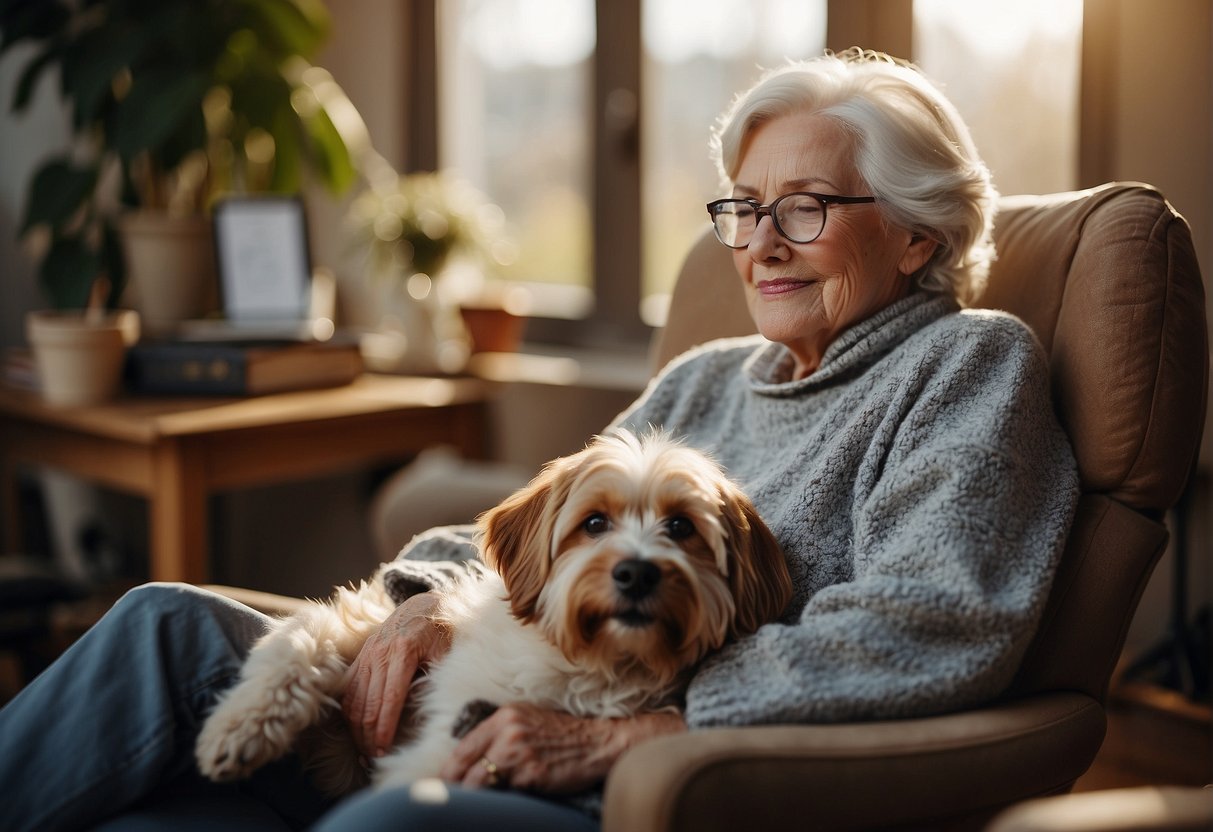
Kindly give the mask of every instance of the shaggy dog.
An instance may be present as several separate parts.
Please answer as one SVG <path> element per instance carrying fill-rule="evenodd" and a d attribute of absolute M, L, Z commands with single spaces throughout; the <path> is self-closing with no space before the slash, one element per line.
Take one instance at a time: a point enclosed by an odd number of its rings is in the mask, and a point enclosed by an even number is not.
<path fill-rule="evenodd" d="M 393 751 L 375 761 L 372 777 L 377 786 L 397 786 L 436 775 L 457 744 L 470 713 L 489 705 L 526 702 L 587 717 L 621 717 L 677 705 L 691 668 L 710 651 L 778 616 L 790 598 L 790 580 L 780 548 L 748 499 L 708 457 L 659 433 L 639 438 L 623 431 L 596 439 L 578 454 L 554 460 L 528 485 L 479 518 L 483 559 L 496 573 L 462 581 L 456 589 L 442 592 L 436 617 L 452 634 L 450 649 L 408 698 L 417 710 L 404 720 Z M 320 788 L 336 795 L 364 785 L 368 779 L 338 707 L 349 667 L 365 641 L 395 608 L 380 575 L 280 622 L 251 650 L 238 683 L 221 698 L 204 725 L 195 748 L 200 771 L 214 781 L 240 778 L 292 750 L 299 750 Z"/>

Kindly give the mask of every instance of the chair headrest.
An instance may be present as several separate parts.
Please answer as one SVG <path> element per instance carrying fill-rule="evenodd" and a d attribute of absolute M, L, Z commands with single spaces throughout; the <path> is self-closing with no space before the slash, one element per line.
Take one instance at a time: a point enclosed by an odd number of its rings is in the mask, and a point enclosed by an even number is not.
<path fill-rule="evenodd" d="M 1029 323 L 1049 353 L 1053 399 L 1074 446 L 1084 491 L 1106 494 L 1141 510 L 1161 512 L 1176 502 L 1196 461 L 1204 422 L 1208 366 L 1208 351 L 1203 287 L 1188 225 L 1155 188 L 1137 183 L 1113 183 L 1088 190 L 1041 196 L 1012 196 L 1002 199 L 994 230 L 998 256 L 979 306 L 1010 311 Z"/>

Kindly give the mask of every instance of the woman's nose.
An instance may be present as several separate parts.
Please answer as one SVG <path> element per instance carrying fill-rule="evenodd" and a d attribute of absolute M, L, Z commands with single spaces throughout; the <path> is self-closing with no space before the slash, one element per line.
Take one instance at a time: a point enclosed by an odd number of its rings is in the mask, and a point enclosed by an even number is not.
<path fill-rule="evenodd" d="M 759 262 L 774 260 L 786 260 L 790 253 L 786 239 L 776 231 L 773 220 L 768 214 L 758 217 L 754 232 L 748 246 L 748 252 L 752 260 Z"/>

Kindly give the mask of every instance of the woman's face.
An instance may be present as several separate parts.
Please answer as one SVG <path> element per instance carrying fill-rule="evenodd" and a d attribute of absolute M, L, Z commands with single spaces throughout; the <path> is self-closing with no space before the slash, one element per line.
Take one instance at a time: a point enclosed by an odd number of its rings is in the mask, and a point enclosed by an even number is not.
<path fill-rule="evenodd" d="M 823 351 L 841 332 L 909 293 L 911 276 L 929 257 L 935 243 L 885 223 L 876 204 L 829 205 L 822 234 L 811 243 L 795 244 L 777 233 L 769 216 L 761 218 L 748 248 L 733 250 L 735 265 L 744 282 L 750 314 L 764 338 L 785 344 L 796 358 L 795 378 L 805 377 L 817 368 Z M 820 115 L 801 113 L 779 117 L 758 127 L 745 144 L 732 195 L 756 199 L 765 206 L 784 194 L 800 191 L 852 196 L 872 195 L 854 167 L 851 139 L 837 123 Z"/>

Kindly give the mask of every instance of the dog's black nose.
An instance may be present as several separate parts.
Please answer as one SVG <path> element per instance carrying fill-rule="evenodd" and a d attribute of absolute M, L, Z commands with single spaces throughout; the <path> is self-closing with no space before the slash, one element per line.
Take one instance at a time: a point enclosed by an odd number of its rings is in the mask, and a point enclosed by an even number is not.
<path fill-rule="evenodd" d="M 660 568 L 651 562 L 639 559 L 628 559 L 618 563 L 612 570 L 612 577 L 618 590 L 626 597 L 632 600 L 639 600 L 651 594 L 660 581 L 661 575 Z"/>

